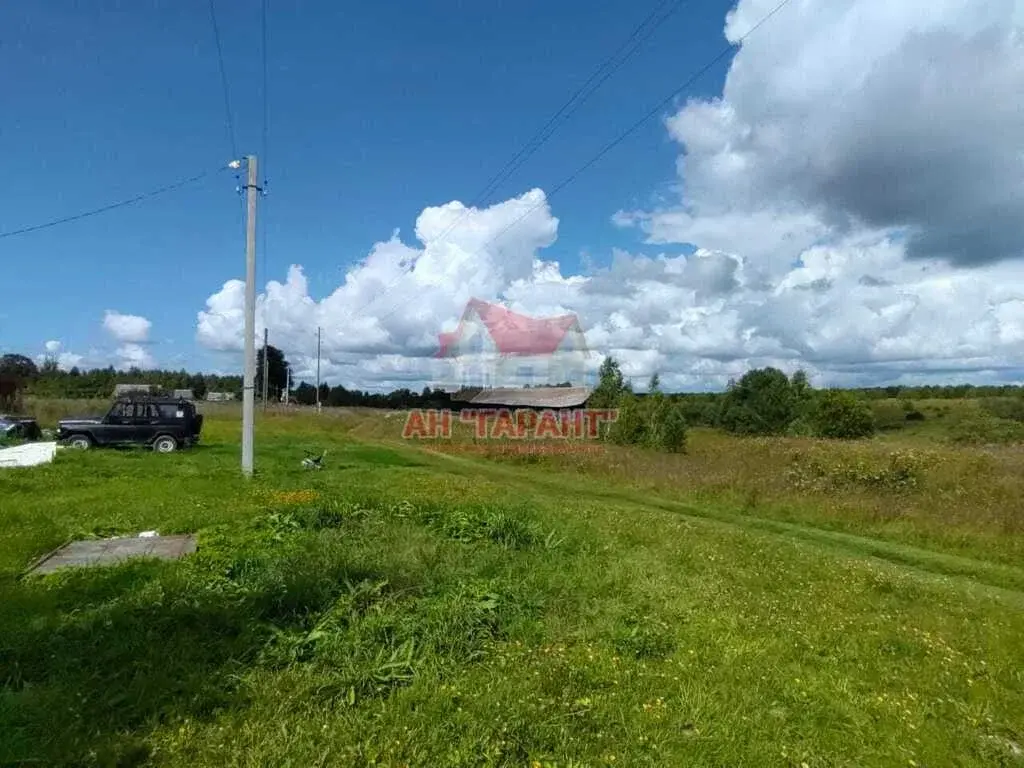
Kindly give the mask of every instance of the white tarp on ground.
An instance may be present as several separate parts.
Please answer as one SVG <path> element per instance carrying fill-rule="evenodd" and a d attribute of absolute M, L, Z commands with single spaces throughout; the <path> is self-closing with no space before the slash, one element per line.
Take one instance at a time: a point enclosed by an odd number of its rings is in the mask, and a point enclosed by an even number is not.
<path fill-rule="evenodd" d="M 8 448 L 0 450 L 0 467 L 30 467 L 50 462 L 54 459 L 57 446 L 57 442 L 36 442 Z"/>

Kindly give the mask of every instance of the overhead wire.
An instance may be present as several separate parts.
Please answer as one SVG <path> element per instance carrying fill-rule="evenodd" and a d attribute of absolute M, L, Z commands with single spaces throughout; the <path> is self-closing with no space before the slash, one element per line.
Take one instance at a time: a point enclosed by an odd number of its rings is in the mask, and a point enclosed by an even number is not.
<path fill-rule="evenodd" d="M 595 69 L 588 78 L 552 115 L 505 164 L 501 169 L 490 178 L 481 191 L 476 194 L 463 212 L 439 237 L 444 237 L 468 216 L 471 209 L 481 204 L 518 170 L 576 111 L 641 48 L 644 42 L 684 4 L 687 0 L 659 0 L 658 4 L 632 31 L 622 44 Z M 659 10 L 668 5 L 668 10 L 659 17 Z"/>
<path fill-rule="evenodd" d="M 138 203 L 178 189 L 199 181 L 231 167 L 226 165 L 220 168 L 195 175 L 140 194 L 130 198 L 85 211 L 72 215 L 25 227 L 0 233 L 0 239 L 11 237 L 49 228 L 74 221 L 79 220 Z"/>
<path fill-rule="evenodd" d="M 262 105 L 262 135 L 260 163 L 263 174 L 263 181 L 262 188 L 265 197 L 267 188 L 267 157 L 269 114 L 268 83 L 267 9 L 268 0 L 261 0 L 261 37 L 262 83 L 261 89 Z M 261 229 L 261 265 L 260 272 L 263 281 L 267 279 L 267 265 L 268 261 L 267 248 L 267 229 L 265 219 L 265 199 L 264 201 L 264 214 L 260 217 Z"/>
<path fill-rule="evenodd" d="M 232 159 L 239 159 L 234 125 L 230 103 L 228 80 L 225 67 L 220 34 L 216 16 L 214 0 L 209 0 L 210 17 L 213 30 L 223 94 L 227 130 L 232 153 Z"/>
<path fill-rule="evenodd" d="M 609 79 L 642 47 L 643 43 L 653 35 L 687 0 L 660 0 L 653 9 L 630 33 L 614 52 L 603 60 L 591 74 L 507 162 L 500 170 L 493 175 L 458 216 L 436 238 L 443 239 L 465 220 L 473 209 L 480 205 L 506 181 Z M 381 296 L 387 294 L 414 266 L 414 262 L 357 311 L 365 311 Z"/>
<path fill-rule="evenodd" d="M 687 0 L 660 0 L 653 10 L 630 34 L 617 50 L 604 60 L 590 76 L 506 164 L 492 178 L 476 197 L 474 205 L 482 202 L 495 191 L 533 154 L 556 132 L 558 128 L 637 52 L 648 38 L 649 39 Z M 658 17 L 659 10 L 664 6 L 668 6 L 667 11 Z"/>
<path fill-rule="evenodd" d="M 479 247 L 480 252 L 495 243 L 498 239 L 547 203 L 556 194 L 571 184 L 580 176 L 672 102 L 679 94 L 691 86 L 750 36 L 779 12 L 791 0 L 782 0 L 733 43 L 728 45 L 639 119 L 606 144 L 593 156 L 554 186 L 541 202 L 531 206 L 524 213 L 498 232 L 483 242 Z M 377 317 L 378 322 L 392 315 L 404 306 L 399 304 L 390 311 Z"/>

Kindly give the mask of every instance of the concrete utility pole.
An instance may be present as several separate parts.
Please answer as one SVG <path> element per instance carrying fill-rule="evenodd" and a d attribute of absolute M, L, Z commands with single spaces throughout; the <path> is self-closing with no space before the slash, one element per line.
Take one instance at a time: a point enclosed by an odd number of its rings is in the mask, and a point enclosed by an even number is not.
<path fill-rule="evenodd" d="M 265 326 L 264 334 L 263 351 L 263 360 L 262 393 L 263 409 L 265 413 L 267 407 L 269 374 L 268 349 L 268 330 Z"/>
<path fill-rule="evenodd" d="M 290 366 L 286 370 L 286 387 L 282 399 L 285 405 L 290 405 Z"/>
<path fill-rule="evenodd" d="M 245 364 L 243 386 L 243 418 L 241 467 L 244 475 L 250 478 L 253 473 L 255 369 L 256 358 L 255 343 L 256 222 L 257 196 L 260 190 L 257 183 L 257 158 L 253 154 L 246 157 L 247 171 L 247 181 L 245 187 L 247 200 L 246 255 L 246 277 L 244 335 Z"/>
<path fill-rule="evenodd" d="M 321 411 L 320 388 L 320 369 L 321 347 L 321 327 L 318 326 L 317 333 L 317 357 L 316 380 L 316 404 L 318 412 Z"/>

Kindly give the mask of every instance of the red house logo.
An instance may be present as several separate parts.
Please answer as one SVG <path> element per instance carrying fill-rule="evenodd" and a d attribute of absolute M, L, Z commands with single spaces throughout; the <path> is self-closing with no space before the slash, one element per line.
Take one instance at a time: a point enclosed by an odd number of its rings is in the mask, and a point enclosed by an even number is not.
<path fill-rule="evenodd" d="M 455 331 L 439 333 L 439 349 L 437 357 L 450 363 L 447 377 L 453 387 L 515 387 L 566 384 L 581 385 L 586 381 L 589 352 L 578 317 L 574 313 L 542 318 L 524 315 L 497 304 L 472 298 L 467 304 Z"/>

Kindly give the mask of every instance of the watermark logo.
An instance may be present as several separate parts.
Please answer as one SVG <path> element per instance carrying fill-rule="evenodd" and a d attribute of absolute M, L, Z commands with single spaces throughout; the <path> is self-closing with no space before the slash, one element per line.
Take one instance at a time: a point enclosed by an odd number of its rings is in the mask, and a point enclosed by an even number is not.
<path fill-rule="evenodd" d="M 472 299 L 467 304 L 454 331 L 440 333 L 437 357 L 438 373 L 442 374 L 439 388 L 451 391 L 474 389 L 560 387 L 578 387 L 588 383 L 590 355 L 579 320 L 575 314 L 535 317 L 524 315 L 499 304 Z"/>
<path fill-rule="evenodd" d="M 602 426 L 616 422 L 619 412 L 614 409 L 547 409 L 543 410 L 498 408 L 473 408 L 455 412 L 445 409 L 414 409 L 408 413 L 402 434 L 404 439 L 448 439 L 452 437 L 453 424 L 458 423 L 473 426 L 475 439 L 497 439 L 536 440 L 599 439 L 603 433 Z"/>

